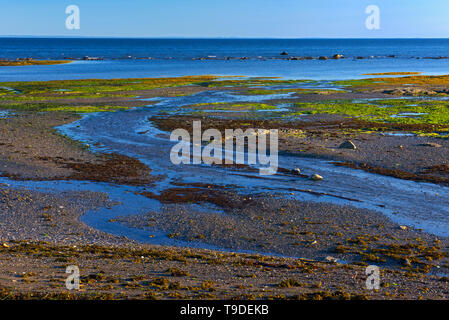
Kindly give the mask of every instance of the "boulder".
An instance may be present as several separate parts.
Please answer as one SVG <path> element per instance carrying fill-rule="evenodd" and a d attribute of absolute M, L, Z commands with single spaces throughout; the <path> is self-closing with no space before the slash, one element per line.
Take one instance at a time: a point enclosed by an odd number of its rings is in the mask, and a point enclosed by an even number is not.
<path fill-rule="evenodd" d="M 336 54 L 331 57 L 334 59 L 339 59 L 343 58 L 343 55 L 339 54 Z"/>
<path fill-rule="evenodd" d="M 336 263 L 338 262 L 338 259 L 334 257 L 330 256 L 326 256 L 324 260 L 327 262 Z"/>
<path fill-rule="evenodd" d="M 328 60 L 328 57 L 324 56 L 320 56 L 319 59 L 320 60 Z"/>
<path fill-rule="evenodd" d="M 324 179 L 323 177 L 317 174 L 314 174 L 310 179 L 314 181 L 320 181 Z"/>
<path fill-rule="evenodd" d="M 293 174 L 297 175 L 301 175 L 301 170 L 298 168 L 294 168 L 296 169 L 292 169 L 291 172 Z"/>
<path fill-rule="evenodd" d="M 356 150 L 357 148 L 355 144 L 350 140 L 348 140 L 344 141 L 341 145 L 340 143 L 339 149 L 345 149 Z"/>

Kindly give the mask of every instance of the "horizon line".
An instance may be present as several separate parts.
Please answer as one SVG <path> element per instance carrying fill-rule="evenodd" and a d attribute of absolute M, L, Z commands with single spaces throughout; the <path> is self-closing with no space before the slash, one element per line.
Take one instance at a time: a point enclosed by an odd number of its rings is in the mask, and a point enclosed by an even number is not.
<path fill-rule="evenodd" d="M 70 39 L 135 39 L 194 39 L 214 40 L 218 39 L 223 40 L 277 40 L 334 40 L 384 40 L 388 39 L 397 40 L 427 40 L 425 39 L 444 40 L 449 39 L 449 37 L 443 38 L 445 37 L 370 37 L 366 38 L 360 37 L 288 37 L 236 37 L 232 36 L 226 37 L 222 36 L 212 37 L 203 37 L 195 36 L 197 37 L 169 36 L 156 36 L 152 37 L 136 36 L 84 36 L 44 35 L 0 35 L 0 38 L 33 38 L 50 39 L 48 38 L 63 39 L 67 38 Z"/>

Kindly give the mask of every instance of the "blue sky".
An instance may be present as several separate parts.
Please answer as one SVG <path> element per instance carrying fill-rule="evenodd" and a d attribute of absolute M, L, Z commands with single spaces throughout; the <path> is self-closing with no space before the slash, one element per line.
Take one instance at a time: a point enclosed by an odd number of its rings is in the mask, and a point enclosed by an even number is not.
<path fill-rule="evenodd" d="M 260 37 L 291 38 L 314 37 L 336 38 L 365 37 L 381 38 L 388 37 L 437 37 L 445 38 L 449 37 L 449 1 L 445 0 L 266 0 L 110 0 L 15 0 L 2 0 L 0 15 L 0 35 L 69 36 L 154 37 Z M 73 4 L 79 6 L 81 13 L 81 30 L 66 30 L 65 25 L 66 16 L 65 7 Z M 365 26 L 366 14 L 365 9 L 368 5 L 377 5 L 380 9 L 380 30 L 367 30 Z"/>

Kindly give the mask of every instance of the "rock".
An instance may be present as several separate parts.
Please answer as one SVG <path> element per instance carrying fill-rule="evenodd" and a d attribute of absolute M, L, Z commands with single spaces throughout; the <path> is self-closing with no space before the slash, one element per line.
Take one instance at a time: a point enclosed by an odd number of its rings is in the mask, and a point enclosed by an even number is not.
<path fill-rule="evenodd" d="M 332 56 L 332 59 L 340 59 L 344 56 L 340 54 L 336 54 Z"/>
<path fill-rule="evenodd" d="M 327 256 L 324 260 L 327 262 L 336 263 L 338 262 L 338 259 L 334 257 L 330 256 Z"/>
<path fill-rule="evenodd" d="M 320 56 L 319 59 L 320 60 L 328 60 L 328 57 L 324 56 Z"/>
<path fill-rule="evenodd" d="M 294 168 L 296 169 L 292 169 L 291 172 L 292 174 L 299 175 L 301 174 L 301 170 L 298 168 Z"/>
<path fill-rule="evenodd" d="M 86 56 L 81 59 L 83 60 L 103 60 L 103 58 L 99 57 L 92 57 Z"/>
<path fill-rule="evenodd" d="M 320 181 L 324 179 L 323 177 L 317 174 L 314 174 L 310 179 L 314 181 Z"/>
<path fill-rule="evenodd" d="M 340 145 L 338 148 L 341 149 L 347 149 L 356 150 L 357 148 L 355 144 L 350 140 L 347 140 L 345 141 L 341 144 Z"/>
<path fill-rule="evenodd" d="M 412 265 L 410 260 L 408 258 L 404 258 L 402 261 L 403 265 L 407 266 L 411 266 Z"/>
<path fill-rule="evenodd" d="M 434 143 L 421 143 L 423 144 L 419 144 L 419 146 L 433 147 L 437 148 L 441 148 L 442 146 L 440 144 Z"/>
<path fill-rule="evenodd" d="M 401 224 L 400 229 L 403 230 L 407 230 L 407 226 L 402 226 Z"/>
<path fill-rule="evenodd" d="M 7 243 L 3 243 L 2 246 L 5 248 L 9 248 L 9 245 Z"/>
<path fill-rule="evenodd" d="M 285 56 L 289 54 L 285 51 L 283 51 L 283 53 L 282 51 L 280 55 L 281 55 Z"/>

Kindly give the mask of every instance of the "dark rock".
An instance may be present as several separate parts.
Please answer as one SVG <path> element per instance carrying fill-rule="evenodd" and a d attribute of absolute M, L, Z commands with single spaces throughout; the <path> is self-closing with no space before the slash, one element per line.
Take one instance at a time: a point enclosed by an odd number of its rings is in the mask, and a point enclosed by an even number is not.
<path fill-rule="evenodd" d="M 356 150 L 357 148 L 355 144 L 350 140 L 347 140 L 345 141 L 341 144 L 340 144 L 339 148 L 342 149 L 347 149 Z"/>
<path fill-rule="evenodd" d="M 412 265 L 411 261 L 407 258 L 403 258 L 402 260 L 402 264 L 405 266 L 412 266 Z"/>

